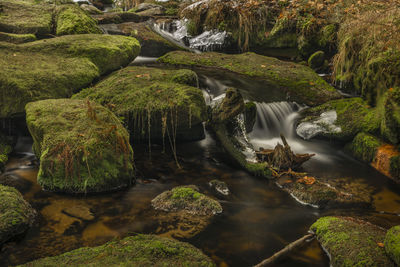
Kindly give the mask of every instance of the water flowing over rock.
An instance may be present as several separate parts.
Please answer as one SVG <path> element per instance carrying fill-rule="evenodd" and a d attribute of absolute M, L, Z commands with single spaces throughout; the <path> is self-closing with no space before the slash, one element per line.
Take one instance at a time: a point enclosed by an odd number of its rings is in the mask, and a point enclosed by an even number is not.
<path fill-rule="evenodd" d="M 303 138 L 307 140 L 312 138 L 322 133 L 332 133 L 334 134 L 339 133 L 342 131 L 340 127 L 335 125 L 336 119 L 337 119 L 337 115 L 335 110 L 330 110 L 332 111 L 323 112 L 318 119 L 310 122 L 304 122 L 300 123 L 296 129 L 297 134 Z"/>

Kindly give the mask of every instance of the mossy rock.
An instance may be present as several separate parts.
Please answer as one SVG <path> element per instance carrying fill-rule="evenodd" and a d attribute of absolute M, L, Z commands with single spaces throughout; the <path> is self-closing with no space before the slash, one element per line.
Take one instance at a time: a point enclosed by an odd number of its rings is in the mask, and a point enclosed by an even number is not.
<path fill-rule="evenodd" d="M 22 234 L 31 227 L 34 221 L 36 215 L 36 211 L 31 207 L 29 203 L 25 201 L 20 193 L 15 189 L 11 187 L 0 185 L 0 200 L 1 198 L 0 207 L 0 245 L 7 241 L 11 238 L 18 235 Z"/>
<path fill-rule="evenodd" d="M 107 109 L 96 103 L 82 100 L 60 99 L 51 99 L 28 103 L 26 107 L 26 119 L 28 128 L 34 140 L 33 148 L 36 155 L 40 160 L 40 167 L 38 175 L 38 182 L 45 190 L 61 192 L 76 193 L 99 192 L 111 191 L 131 185 L 134 181 L 133 170 L 133 152 L 129 142 L 129 135 L 116 116 Z"/>
<path fill-rule="evenodd" d="M 37 40 L 36 36 L 33 34 L 20 34 L 8 33 L 0 32 L 0 42 L 9 42 L 11 43 L 18 44 L 35 41 Z"/>
<path fill-rule="evenodd" d="M 379 227 L 364 221 L 348 217 L 322 217 L 315 222 L 310 228 L 316 235 L 318 240 L 330 256 L 330 262 L 331 266 L 363 266 L 367 267 L 372 266 L 396 266 L 386 254 L 384 248 L 378 245 L 384 242 L 386 231 Z"/>
<path fill-rule="evenodd" d="M 370 163 L 374 160 L 379 147 L 384 143 L 378 138 L 372 135 L 364 133 L 359 133 L 353 140 L 352 142 L 346 145 L 346 150 L 352 154 L 357 159 L 365 162 Z"/>
<path fill-rule="evenodd" d="M 308 64 L 312 69 L 316 70 L 323 66 L 325 58 L 325 53 L 322 51 L 318 51 L 316 52 L 310 56 L 308 60 Z"/>
<path fill-rule="evenodd" d="M 235 55 L 229 55 L 211 52 L 210 53 L 194 54 L 189 52 L 175 51 L 165 55 L 158 60 L 159 62 L 174 65 L 198 66 L 223 69 L 253 77 L 259 77 L 264 79 L 273 85 L 287 92 L 291 100 L 313 106 L 324 103 L 330 100 L 340 98 L 340 94 L 331 86 L 320 77 L 312 70 L 305 66 L 294 63 L 282 61 L 274 58 L 262 56 L 252 53 L 247 53 Z"/>
<path fill-rule="evenodd" d="M 390 89 L 385 97 L 384 104 L 384 114 L 383 119 L 381 125 L 381 132 L 384 137 L 392 143 L 396 144 L 400 143 L 400 87 L 396 87 Z"/>
<path fill-rule="evenodd" d="M 88 33 L 100 34 L 102 33 L 101 29 L 97 27 L 97 21 L 96 21 L 85 13 L 80 7 L 74 4 L 69 5 L 63 5 L 57 8 L 57 14 L 55 19 L 56 21 L 56 27 L 55 32 L 58 36 L 62 35 L 81 34 L 90 34 Z"/>
<path fill-rule="evenodd" d="M 395 226 L 388 230 L 386 234 L 384 243 L 386 252 L 395 263 L 399 266 L 400 264 L 400 226 Z"/>
<path fill-rule="evenodd" d="M 109 12 L 101 15 L 93 15 L 92 17 L 97 20 L 99 24 L 107 24 L 116 23 L 116 24 L 120 23 L 129 22 L 133 22 L 137 23 L 146 21 L 150 18 L 146 16 L 142 16 L 132 12 Z"/>
<path fill-rule="evenodd" d="M 0 131 L 0 174 L 2 170 L 3 172 L 4 167 L 8 160 L 8 156 L 12 151 L 11 143 L 9 139 L 2 133 Z"/>
<path fill-rule="evenodd" d="M 160 237 L 153 235 L 139 235 L 124 238 L 118 241 L 112 241 L 100 246 L 91 248 L 87 247 L 82 248 L 71 251 L 58 256 L 40 259 L 21 266 L 28 266 L 32 267 L 37 266 L 150 266 L 195 266 L 210 267 L 215 265 L 211 260 L 198 249 L 187 243 L 181 242 L 171 239 Z"/>
<path fill-rule="evenodd" d="M 246 132 L 249 133 L 253 130 L 257 117 L 257 108 L 255 103 L 250 101 L 245 103 L 244 117 Z"/>
<path fill-rule="evenodd" d="M 2 0 L 0 3 L 0 31 L 12 33 L 25 34 L 29 33 L 39 36 L 44 36 L 52 33 L 52 17 L 54 6 L 39 3 L 29 0 Z"/>
<path fill-rule="evenodd" d="M 0 118 L 23 114 L 25 105 L 29 102 L 42 99 L 70 97 L 76 91 L 87 86 L 102 75 L 128 64 L 139 54 L 140 46 L 136 39 L 129 37 L 101 35 L 89 34 L 91 35 L 71 35 L 17 45 L 5 43 L 0 43 Z"/>
<path fill-rule="evenodd" d="M 90 14 L 94 15 L 99 14 L 103 14 L 103 12 L 96 7 L 92 5 L 85 4 L 81 4 L 83 5 L 80 5 L 80 8 Z"/>
<path fill-rule="evenodd" d="M 202 139 L 204 135 L 202 122 L 206 120 L 206 108 L 201 89 L 191 86 L 198 76 L 192 71 L 188 70 L 174 70 L 153 68 L 134 66 L 136 67 L 128 67 L 114 73 L 94 86 L 95 87 L 87 88 L 72 97 L 82 99 L 87 98 L 108 107 L 118 116 L 123 118 L 131 132 L 134 140 L 152 140 L 157 142 L 163 140 L 169 136 L 179 141 L 194 140 Z"/>
<path fill-rule="evenodd" d="M 162 193 L 152 200 L 152 205 L 156 210 L 160 210 L 168 212 L 173 212 L 182 211 L 186 212 L 190 214 L 204 216 L 212 216 L 222 212 L 222 207 L 219 202 L 201 193 L 199 193 L 199 189 L 195 186 L 180 186 L 174 188 L 171 190 Z"/>
<path fill-rule="evenodd" d="M 379 110 L 370 108 L 367 103 L 360 98 L 347 98 L 345 99 L 333 100 L 319 106 L 304 110 L 301 114 L 304 118 L 299 122 L 308 122 L 313 123 L 318 121 L 322 113 L 332 110 L 336 112 L 337 118 L 334 124 L 340 128 L 340 131 L 332 131 L 328 128 L 317 135 L 317 136 L 333 139 L 344 141 L 351 141 L 359 132 L 374 133 L 379 132 L 380 122 Z"/>

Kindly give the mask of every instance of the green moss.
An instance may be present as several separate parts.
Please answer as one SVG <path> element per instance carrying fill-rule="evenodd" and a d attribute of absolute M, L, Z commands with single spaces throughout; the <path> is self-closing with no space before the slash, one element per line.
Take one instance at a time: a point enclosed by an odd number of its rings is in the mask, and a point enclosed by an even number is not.
<path fill-rule="evenodd" d="M 73 4 L 74 5 L 63 5 L 57 8 L 56 23 L 56 35 L 84 34 L 91 33 L 95 33 L 99 34 L 102 33 L 101 29 L 97 27 L 97 22 L 89 16 L 78 6 Z"/>
<path fill-rule="evenodd" d="M 308 61 L 308 65 L 313 69 L 317 69 L 321 67 L 324 64 L 325 54 L 323 51 L 317 51 L 309 57 Z"/>
<path fill-rule="evenodd" d="M 82 266 L 155 266 L 159 267 L 164 266 L 203 266 L 201 267 L 215 266 L 213 262 L 198 249 L 188 243 L 180 242 L 175 240 L 153 235 L 136 235 L 138 236 L 127 237 L 121 240 L 109 242 L 101 246 L 92 248 L 84 247 L 58 256 L 41 259 L 28 263 L 24 266 Z"/>
<path fill-rule="evenodd" d="M 93 87 L 84 90 L 73 97 L 83 99 L 88 98 L 106 106 L 110 107 L 112 111 L 120 117 L 124 117 L 132 133 L 135 140 L 146 139 L 149 137 L 153 140 L 161 140 L 168 136 L 172 137 L 174 128 L 178 140 L 196 139 L 203 133 L 201 124 L 206 118 L 206 108 L 204 99 L 200 89 L 185 84 L 192 83 L 196 74 L 188 70 L 172 70 L 134 66 L 123 69 L 113 74 Z M 198 124 L 201 128 L 197 128 Z"/>
<path fill-rule="evenodd" d="M 331 260 L 330 265 L 335 266 L 395 266 L 386 255 L 384 249 L 377 244 L 383 242 L 386 232 L 379 227 L 363 221 L 347 217 L 322 217 L 313 224 L 310 228 L 316 235 L 321 244 L 331 256 Z"/>
<path fill-rule="evenodd" d="M 346 146 L 346 150 L 350 152 L 354 157 L 362 161 L 369 163 L 371 163 L 374 159 L 376 155 L 378 148 L 383 144 L 381 140 L 380 141 L 377 137 L 364 133 L 359 133 L 354 139 L 351 143 Z"/>
<path fill-rule="evenodd" d="M 15 189 L 11 187 L 0 185 L 0 200 L 1 198 L 0 207 L 0 245 L 15 236 L 23 233 L 33 224 L 36 213 L 29 204 L 29 203 L 25 201 L 20 193 Z"/>
<path fill-rule="evenodd" d="M 388 230 L 385 237 L 385 241 L 384 243 L 387 254 L 395 261 L 397 265 L 400 265 L 400 226 L 395 226 Z"/>
<path fill-rule="evenodd" d="M 11 143 L 5 135 L 0 132 L 0 172 L 2 171 L 4 167 L 8 160 L 8 156 L 12 151 Z"/>
<path fill-rule="evenodd" d="M 336 45 L 338 26 L 335 24 L 330 24 L 325 26 L 320 30 L 318 38 L 318 44 L 321 48 L 325 48 L 325 50 L 333 50 L 333 47 L 334 49 Z"/>
<path fill-rule="evenodd" d="M 378 133 L 381 121 L 380 112 L 377 108 L 370 108 L 365 101 L 360 98 L 345 98 L 347 99 L 342 99 L 330 101 L 322 105 L 308 109 L 302 112 L 302 116 L 306 118 L 302 121 L 309 121 L 314 120 L 319 117 L 321 113 L 326 111 L 335 110 L 337 114 L 337 119 L 334 125 L 340 126 L 341 130 L 340 132 L 328 133 L 322 133 L 323 136 L 340 140 L 348 141 L 353 139 L 359 132 L 374 133 Z"/>
<path fill-rule="evenodd" d="M 195 215 L 206 216 L 212 216 L 218 213 L 222 213 L 222 207 L 219 202 L 205 195 L 198 192 L 198 188 L 195 186 L 180 186 L 172 189 L 172 190 L 164 192 L 152 200 L 152 205 L 155 209 L 170 212 L 184 212 Z"/>
<path fill-rule="evenodd" d="M 6 33 L 0 32 L 0 42 L 8 42 L 17 44 L 35 41 L 36 40 L 36 36 L 33 34 L 20 34 Z"/>
<path fill-rule="evenodd" d="M 62 99 L 56 100 L 44 100 L 27 104 L 26 109 L 26 119 L 28 128 L 34 140 L 34 152 L 40 160 L 40 167 L 38 175 L 38 182 L 45 190 L 75 193 L 98 192 L 110 191 L 130 185 L 133 179 L 133 153 L 129 143 L 129 135 L 116 116 L 104 107 L 89 101 Z"/>
<path fill-rule="evenodd" d="M 383 99 L 384 99 L 383 103 L 384 113 L 383 119 L 381 125 L 381 132 L 383 136 L 392 143 L 396 144 L 400 143 L 400 87 L 394 87 L 396 88 L 391 88 Z"/>
<path fill-rule="evenodd" d="M 70 97 L 77 90 L 87 86 L 99 76 L 129 63 L 138 55 L 140 47 L 137 41 L 131 37 L 98 35 L 72 35 L 18 45 L 0 43 L 0 118 L 23 114 L 25 105 L 29 102 L 42 99 Z"/>
<path fill-rule="evenodd" d="M 211 52 L 212 53 L 203 53 L 199 55 L 187 52 L 176 51 L 171 52 L 160 58 L 158 61 L 164 63 L 174 65 L 200 66 L 224 69 L 234 72 L 254 77 L 259 77 L 265 79 L 272 84 L 287 91 L 290 95 L 291 100 L 301 103 L 307 104 L 311 106 L 324 103 L 329 100 L 333 99 L 340 98 L 339 93 L 308 67 L 290 62 L 286 62 L 273 58 L 263 56 L 252 53 L 247 53 L 236 55 L 229 55 Z"/>

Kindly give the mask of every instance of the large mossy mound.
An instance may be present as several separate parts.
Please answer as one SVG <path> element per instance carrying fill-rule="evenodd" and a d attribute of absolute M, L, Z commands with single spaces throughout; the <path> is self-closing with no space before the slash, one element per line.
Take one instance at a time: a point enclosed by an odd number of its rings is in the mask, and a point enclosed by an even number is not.
<path fill-rule="evenodd" d="M 329 263 L 333 266 L 377 266 L 396 266 L 386 254 L 382 245 L 384 241 L 386 231 L 379 227 L 364 221 L 348 217 L 322 217 L 313 224 L 310 228 L 316 235 L 318 240 L 330 255 L 331 262 Z"/>
<path fill-rule="evenodd" d="M 247 53 L 235 55 L 229 55 L 211 52 L 211 53 L 194 54 L 189 52 L 175 51 L 165 55 L 158 60 L 159 62 L 174 65 L 199 66 L 204 67 L 219 68 L 246 75 L 253 77 L 258 77 L 266 80 L 277 87 L 288 92 L 291 100 L 313 106 L 324 103 L 330 100 L 340 98 L 340 94 L 336 90 L 320 77 L 312 70 L 306 66 L 294 63 L 282 61 L 274 58 L 258 55 L 254 53 Z"/>
<path fill-rule="evenodd" d="M 20 193 L 16 189 L 6 186 L 0 185 L 0 245 L 16 235 L 23 234 L 33 223 L 36 215 L 36 211 L 32 209 L 29 203 L 25 201 Z"/>
<path fill-rule="evenodd" d="M 194 140 L 203 138 L 204 133 L 203 130 L 202 122 L 206 120 L 206 108 L 204 99 L 201 90 L 195 87 L 197 83 L 197 75 L 192 71 L 183 69 L 181 70 L 172 70 L 153 68 L 134 66 L 136 67 L 128 67 L 114 73 L 94 86 L 86 89 L 75 95 L 74 98 L 84 99 L 87 98 L 108 107 L 116 114 L 121 117 L 127 122 L 135 140 L 151 139 L 156 141 L 163 140 L 167 138 L 179 140 Z"/>
<path fill-rule="evenodd" d="M 395 226 L 388 230 L 385 237 L 385 249 L 388 255 L 395 261 L 398 266 L 400 265 L 400 226 Z"/>
<path fill-rule="evenodd" d="M 378 111 L 369 107 L 369 105 L 360 98 L 347 98 L 345 99 L 333 100 L 319 106 L 304 110 L 302 113 L 303 118 L 301 122 L 315 123 L 324 128 L 325 127 L 325 131 L 321 131 L 318 135 L 324 137 L 337 140 L 348 141 L 355 137 L 360 132 L 375 133 L 379 132 L 380 124 L 381 123 Z M 327 124 L 322 120 L 320 120 L 320 115 L 325 112 L 332 111 L 333 109 L 336 113 L 337 117 L 334 123 L 336 126 L 340 127 L 340 131 L 334 131 L 330 130 Z"/>
<path fill-rule="evenodd" d="M 35 35 L 33 34 L 17 34 L 0 32 L 0 42 L 8 42 L 18 44 L 35 41 L 37 40 Z"/>
<path fill-rule="evenodd" d="M 359 133 L 353 140 L 352 142 L 346 145 L 346 150 L 352 154 L 353 156 L 359 160 L 369 163 L 373 162 L 376 156 L 378 149 L 383 143 L 380 139 L 372 135 L 364 133 Z"/>
<path fill-rule="evenodd" d="M 74 4 L 58 5 L 41 1 L 27 0 L 5 0 L 0 3 L 0 31 L 11 33 L 28 34 L 34 34 L 38 37 L 44 37 L 53 34 L 61 35 L 68 34 L 101 33 L 100 29 L 97 26 L 97 22 L 87 14 L 78 6 Z"/>
<path fill-rule="evenodd" d="M 55 31 L 56 35 L 84 34 L 93 33 L 101 34 L 102 33 L 101 29 L 97 27 L 97 21 L 87 15 L 79 6 L 75 5 L 64 5 L 58 8 L 57 7 L 56 24 L 56 29 Z"/>
<path fill-rule="evenodd" d="M 71 35 L 17 45 L 5 43 L 0 43 L 0 119 L 23 113 L 25 105 L 29 102 L 42 99 L 70 97 L 76 91 L 87 86 L 101 75 L 128 64 L 139 54 L 140 46 L 137 40 L 131 37 L 88 34 L 90 35 Z"/>
<path fill-rule="evenodd" d="M 181 187 L 176 187 L 171 190 L 162 193 L 152 200 L 152 205 L 156 210 L 160 210 L 170 212 L 183 211 L 195 215 L 207 216 L 211 216 L 222 212 L 222 208 L 219 202 L 203 194 L 198 192 L 198 188 L 194 186 L 179 186 Z"/>
<path fill-rule="evenodd" d="M 75 193 L 98 192 L 110 191 L 131 185 L 134 181 L 133 172 L 133 152 L 129 142 L 129 135 L 116 116 L 107 109 L 93 102 L 67 99 L 51 99 L 28 103 L 26 107 L 26 119 L 28 128 L 34 140 L 33 148 L 36 155 L 40 160 L 40 167 L 38 175 L 38 182 L 45 190 Z"/>
<path fill-rule="evenodd" d="M 23 265 L 24 266 L 117 266 L 208 266 L 215 266 L 213 262 L 205 255 L 201 251 L 190 244 L 152 235 L 138 235 L 131 237 L 127 237 L 121 240 L 109 242 L 101 246 L 91 248 L 85 247 L 58 256 L 40 259 Z"/>

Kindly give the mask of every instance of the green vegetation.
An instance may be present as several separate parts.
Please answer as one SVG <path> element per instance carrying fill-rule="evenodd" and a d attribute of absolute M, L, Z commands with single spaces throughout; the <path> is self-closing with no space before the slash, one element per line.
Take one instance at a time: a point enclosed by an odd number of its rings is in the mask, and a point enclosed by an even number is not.
<path fill-rule="evenodd" d="M 4 134 L 0 132 L 0 172 L 2 171 L 5 165 L 8 160 L 8 155 L 12 152 L 12 148 L 8 139 Z"/>
<path fill-rule="evenodd" d="M 75 95 L 74 98 L 84 99 L 87 98 L 108 107 L 118 116 L 123 118 L 131 132 L 133 139 L 137 140 L 146 139 L 158 141 L 163 140 L 166 136 L 170 141 L 179 140 L 194 140 L 203 138 L 203 128 L 201 123 L 206 120 L 206 108 L 204 99 L 201 90 L 192 86 L 197 79 L 197 75 L 193 71 L 187 70 L 173 70 L 143 67 L 135 66 L 126 68 L 116 72 L 94 86 L 86 89 Z"/>
<path fill-rule="evenodd" d="M 377 266 L 395 266 L 385 253 L 385 249 L 377 244 L 379 243 L 383 243 L 385 236 L 385 231 L 381 228 L 364 221 L 348 217 L 321 217 L 309 228 L 316 233 L 318 240 L 331 256 L 330 264 L 333 266 Z"/>
<path fill-rule="evenodd" d="M 127 237 L 118 241 L 112 241 L 100 246 L 91 248 L 87 247 L 81 248 L 58 256 L 41 259 L 22 265 L 27 267 L 42 266 L 133 266 L 154 266 L 158 267 L 165 266 L 197 266 L 202 267 L 215 266 L 213 262 L 198 249 L 187 243 L 181 242 L 171 239 L 160 237 L 153 235 L 136 235 L 138 236 Z"/>
<path fill-rule="evenodd" d="M 364 133 L 359 133 L 353 140 L 351 143 L 346 146 L 346 150 L 347 150 L 356 158 L 360 160 L 365 162 L 370 163 L 374 160 L 378 149 L 383 143 L 381 140 L 374 136 Z"/>
<path fill-rule="evenodd" d="M 310 67 L 311 68 L 315 70 L 320 68 L 323 65 L 325 57 L 325 53 L 322 51 L 318 51 L 316 52 L 310 56 L 308 60 L 308 64 Z"/>
<path fill-rule="evenodd" d="M 384 101 L 384 114 L 383 119 L 381 125 L 381 132 L 382 136 L 394 144 L 400 144 L 400 87 L 396 87 L 394 88 L 390 88 L 385 97 L 383 97 Z"/>
<path fill-rule="evenodd" d="M 17 34 L 0 32 L 0 42 L 8 42 L 17 44 L 29 42 L 36 41 L 36 36 L 33 34 Z"/>
<path fill-rule="evenodd" d="M 385 241 L 384 243 L 387 254 L 395 261 L 397 265 L 400 265 L 400 226 L 395 226 L 388 230 L 385 237 Z"/>
<path fill-rule="evenodd" d="M 79 6 L 73 4 L 71 5 L 64 5 L 57 8 L 56 23 L 56 35 L 86 34 L 91 33 L 95 33 L 100 34 L 102 33 L 101 29 L 97 27 L 97 22 L 85 13 Z"/>
<path fill-rule="evenodd" d="M 70 97 L 75 92 L 81 88 L 88 86 L 91 82 L 106 73 L 128 64 L 139 54 L 140 46 L 135 38 L 119 36 L 99 35 L 71 35 L 17 45 L 5 43 L 0 43 L 0 90 L 1 94 L 0 101 L 0 118 L 23 114 L 25 105 L 29 102 L 42 99 Z"/>
<path fill-rule="evenodd" d="M 36 155 L 40 160 L 40 167 L 38 175 L 38 183 L 46 190 L 73 193 L 99 192 L 110 191 L 131 185 L 133 181 L 133 152 L 129 142 L 129 135 L 116 116 L 107 109 L 93 102 L 80 100 L 62 99 L 46 100 L 28 103 L 26 107 L 26 117 L 27 125 L 34 141 L 33 149 Z"/>
<path fill-rule="evenodd" d="M 340 98 L 340 94 L 312 70 L 306 66 L 259 55 L 252 53 L 247 53 L 235 55 L 229 55 L 211 52 L 209 53 L 196 54 L 180 51 L 175 51 L 165 55 L 158 60 L 159 62 L 173 65 L 198 66 L 223 69 L 250 76 L 263 78 L 272 84 L 287 91 L 290 95 L 290 99 L 299 103 L 303 103 L 312 106 L 324 103 L 330 100 Z"/>
<path fill-rule="evenodd" d="M 195 215 L 204 216 L 212 216 L 222 212 L 222 207 L 219 202 L 205 195 L 198 192 L 199 189 L 195 186 L 190 185 L 188 186 L 182 186 L 176 187 L 169 191 L 164 192 L 152 200 L 152 205 L 156 210 L 160 210 L 168 212 L 184 212 Z"/>
<path fill-rule="evenodd" d="M 15 189 L 11 187 L 0 185 L 0 200 L 1 198 L 0 207 L 0 245 L 7 241 L 11 238 L 15 236 L 23 233 L 33 224 L 36 214 L 35 210 L 33 210 L 29 203 L 25 201 L 20 193 Z"/>

